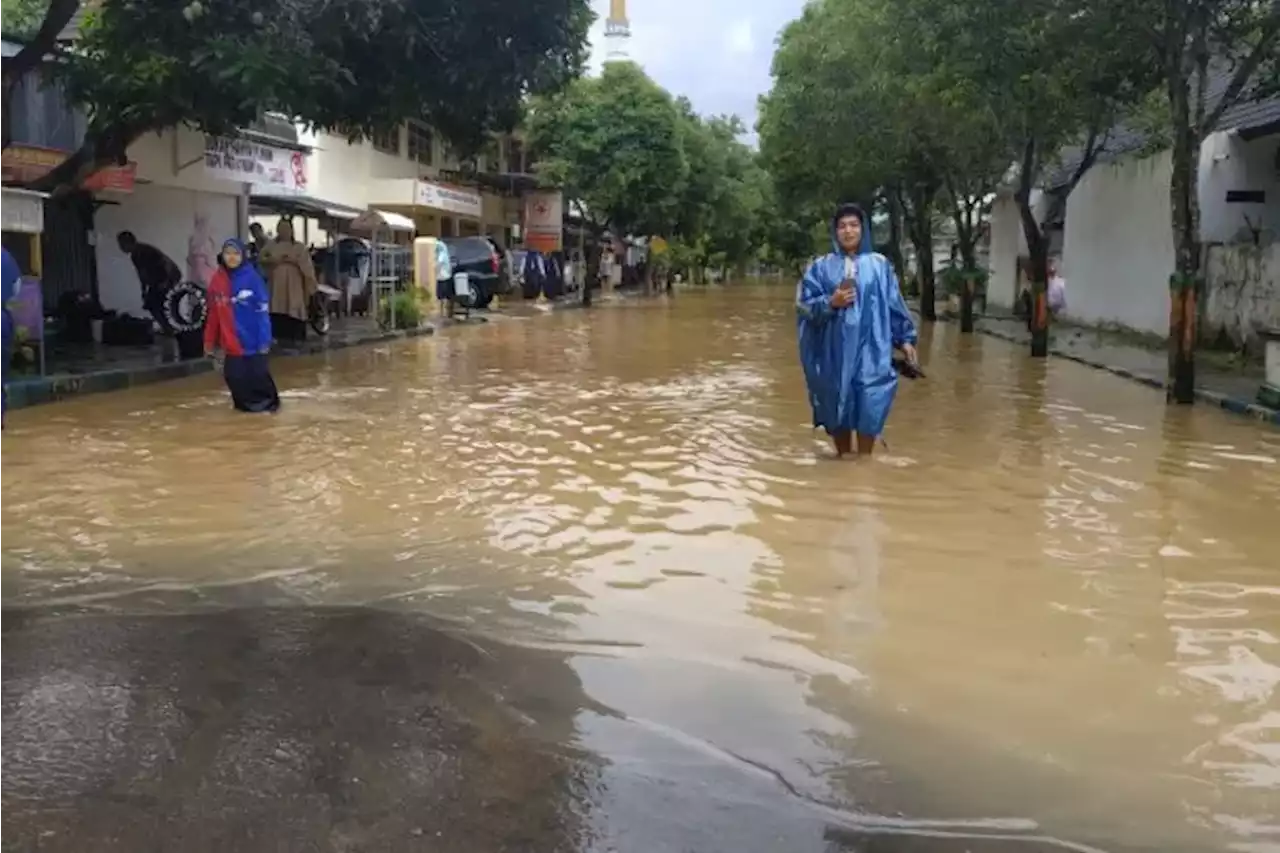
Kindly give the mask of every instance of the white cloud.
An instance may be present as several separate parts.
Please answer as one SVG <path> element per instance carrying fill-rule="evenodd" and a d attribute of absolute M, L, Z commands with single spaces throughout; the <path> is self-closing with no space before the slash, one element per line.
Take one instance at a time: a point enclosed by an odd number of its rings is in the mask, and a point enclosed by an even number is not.
<path fill-rule="evenodd" d="M 755 125 L 757 99 L 770 85 L 769 72 L 777 31 L 801 13 L 805 0 L 757 0 L 750 6 L 750 18 L 743 18 L 743 4 L 735 0 L 629 0 L 627 10 L 632 34 L 628 48 L 631 58 L 661 85 L 674 94 L 687 96 L 701 114 L 737 114 L 750 129 Z M 605 55 L 604 20 L 608 14 L 609 0 L 591 0 L 598 17 L 591 33 L 593 71 L 599 71 Z"/>
<path fill-rule="evenodd" d="M 754 44 L 752 26 L 752 22 L 749 18 L 734 22 L 729 28 L 726 34 L 725 43 L 727 52 L 732 55 L 747 55 L 751 54 Z"/>

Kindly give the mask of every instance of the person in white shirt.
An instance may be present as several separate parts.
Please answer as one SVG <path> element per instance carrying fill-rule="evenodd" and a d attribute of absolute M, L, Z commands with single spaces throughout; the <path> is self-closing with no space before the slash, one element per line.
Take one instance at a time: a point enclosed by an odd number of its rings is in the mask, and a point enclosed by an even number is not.
<path fill-rule="evenodd" d="M 1049 310 L 1055 315 L 1061 314 L 1065 309 L 1066 298 L 1065 293 L 1065 281 L 1056 263 L 1051 263 L 1049 270 L 1049 279 L 1047 287 L 1047 297 Z"/>

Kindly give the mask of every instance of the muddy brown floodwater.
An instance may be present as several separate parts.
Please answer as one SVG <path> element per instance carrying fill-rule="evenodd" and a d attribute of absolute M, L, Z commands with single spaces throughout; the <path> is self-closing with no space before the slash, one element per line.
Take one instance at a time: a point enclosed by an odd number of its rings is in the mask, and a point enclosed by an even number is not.
<path fill-rule="evenodd" d="M 744 286 L 492 322 L 426 339 L 277 363 L 286 406 L 275 418 L 232 413 L 216 378 L 200 378 L 16 412 L 3 438 L 4 827 L 49 849 L 105 849 L 142 825 L 189 848 L 305 849 L 748 851 L 915 850 L 1280 850 L 1280 433 L 1209 409 L 1166 409 L 1159 393 L 1066 361 L 1033 362 L 1011 344 L 938 326 L 921 339 L 928 380 L 903 384 L 882 451 L 870 463 L 833 462 L 807 423 L 788 286 Z M 408 748 L 452 785 L 413 817 L 367 817 L 435 784 L 405 762 Z M 290 816 L 230 832 L 255 807 Z M 453 814 L 472 835 L 451 847 L 447 840 Z M 429 733 L 411 708 L 434 713 Z"/>

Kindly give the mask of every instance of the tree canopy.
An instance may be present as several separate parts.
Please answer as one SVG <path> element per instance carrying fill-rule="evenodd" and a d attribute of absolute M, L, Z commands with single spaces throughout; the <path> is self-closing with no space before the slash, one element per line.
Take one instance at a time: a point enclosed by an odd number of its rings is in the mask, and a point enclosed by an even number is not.
<path fill-rule="evenodd" d="M 741 264 L 753 254 L 760 242 L 759 225 L 771 186 L 754 152 L 739 140 L 745 129 L 737 117 L 699 117 L 687 100 L 673 98 L 632 63 L 608 63 L 599 77 L 580 79 L 559 94 L 533 102 L 526 123 L 530 143 L 539 153 L 543 178 L 563 187 L 566 197 L 580 203 L 597 229 L 609 229 L 620 235 L 660 236 L 671 241 L 674 262 L 696 268 L 714 263 Z"/>
<path fill-rule="evenodd" d="M 563 188 L 566 197 L 581 202 L 592 222 L 622 234 L 670 236 L 678 217 L 682 194 L 686 191 L 689 171 L 679 114 L 671 96 L 631 63 L 608 63 L 600 76 L 578 79 L 559 94 L 533 102 L 526 122 L 530 145 L 539 152 L 542 175 Z"/>
<path fill-rule="evenodd" d="M 1151 144 L 1172 147 L 1171 197 L 1175 279 L 1188 288 L 1199 271 L 1197 187 L 1200 141 L 1241 98 L 1280 92 L 1280 0 L 985 0 L 814 0 L 782 33 L 773 64 L 773 88 L 761 101 L 759 129 L 765 162 L 775 180 L 777 198 L 790 217 L 804 217 L 841 199 L 889 201 L 891 224 L 902 214 L 920 265 L 922 315 L 930 318 L 934 300 L 929 288 L 933 207 L 939 204 L 952 220 L 964 267 L 972 267 L 985 198 L 1000 184 L 1011 181 L 1029 254 L 1038 308 L 1033 313 L 1033 354 L 1047 353 L 1047 313 L 1042 308 L 1048 265 L 1046 226 L 1031 206 L 1033 187 L 1050 190 L 1060 205 L 1112 142 L 1115 127 L 1151 131 Z M 1191 396 L 1184 380 L 1179 397 Z"/>
<path fill-rule="evenodd" d="M 183 124 L 216 134 L 249 124 L 264 111 L 276 111 L 321 129 L 357 138 L 414 117 L 426 121 L 462 152 L 478 151 L 490 132 L 515 126 L 527 95 L 557 90 L 578 75 L 585 60 L 587 31 L 592 17 L 587 0 L 374 0 L 192 0 L 184 5 L 163 0 L 101 0 L 87 12 L 73 48 L 59 49 L 53 39 L 80 7 L 78 0 L 47 2 L 26 50 L 4 61 L 5 98 L 13 81 L 33 69 L 63 84 L 71 100 L 87 109 L 88 129 L 82 150 L 39 182 L 45 189 L 78 182 L 101 165 L 123 157 L 129 144 L 143 134 Z M 18 20 L 29 33 L 32 28 L 29 0 L 9 0 L 27 10 Z"/>

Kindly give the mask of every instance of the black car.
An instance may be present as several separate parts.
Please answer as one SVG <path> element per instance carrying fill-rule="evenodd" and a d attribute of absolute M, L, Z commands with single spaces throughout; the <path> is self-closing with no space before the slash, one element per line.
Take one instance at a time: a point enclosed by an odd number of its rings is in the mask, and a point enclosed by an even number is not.
<path fill-rule="evenodd" d="M 470 285 L 477 296 L 474 308 L 487 308 L 496 294 L 506 296 L 511 291 L 511 277 L 506 255 L 491 238 L 480 236 L 442 238 L 448 249 L 454 274 L 467 272 Z"/>

